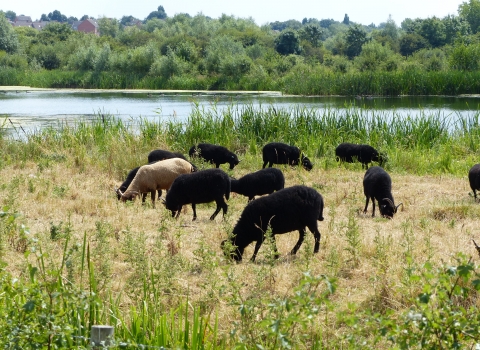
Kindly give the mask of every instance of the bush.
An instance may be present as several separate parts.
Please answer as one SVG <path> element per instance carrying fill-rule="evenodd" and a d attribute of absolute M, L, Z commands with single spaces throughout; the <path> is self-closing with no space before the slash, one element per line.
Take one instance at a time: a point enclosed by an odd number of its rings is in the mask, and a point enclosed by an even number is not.
<path fill-rule="evenodd" d="M 456 70 L 473 71 L 478 70 L 480 66 L 479 58 L 480 56 L 480 44 L 471 44 L 469 45 L 461 43 L 453 47 L 450 53 L 449 64 L 451 68 Z"/>

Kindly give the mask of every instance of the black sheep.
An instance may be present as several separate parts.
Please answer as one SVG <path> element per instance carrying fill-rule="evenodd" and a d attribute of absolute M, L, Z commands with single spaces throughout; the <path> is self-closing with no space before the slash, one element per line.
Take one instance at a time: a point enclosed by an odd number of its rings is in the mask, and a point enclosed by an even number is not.
<path fill-rule="evenodd" d="M 376 149 L 369 145 L 365 144 L 342 143 L 338 145 L 335 151 L 337 161 L 342 161 L 350 163 L 357 161 L 362 163 L 362 167 L 368 169 L 368 164 L 373 161 L 377 162 L 381 165 L 385 159 L 385 156 L 380 154 Z"/>
<path fill-rule="evenodd" d="M 140 167 L 133 168 L 135 169 L 130 170 L 124 182 L 120 185 L 118 189 L 122 192 L 125 192 L 129 186 L 136 175 Z M 142 196 L 142 202 L 145 202 L 148 193 L 143 193 Z M 116 192 L 118 200 L 122 199 L 120 192 Z M 162 194 L 162 190 L 158 190 L 158 198 L 160 198 Z M 148 164 L 152 164 L 156 162 L 152 162 Z"/>
<path fill-rule="evenodd" d="M 265 168 L 268 162 L 270 168 L 274 164 L 288 164 L 292 166 L 297 166 L 300 162 L 304 168 L 309 171 L 313 168 L 313 166 L 308 157 L 301 153 L 299 148 L 295 146 L 291 146 L 283 143 L 276 142 L 272 142 L 265 145 L 262 150 L 263 158 L 263 168 Z"/>
<path fill-rule="evenodd" d="M 266 168 L 268 169 L 263 169 L 256 172 L 245 175 L 239 179 L 231 179 L 231 191 L 248 197 L 250 202 L 257 195 L 270 194 L 284 188 L 285 181 L 284 176 L 281 170 L 274 168 Z"/>
<path fill-rule="evenodd" d="M 229 176 L 225 172 L 220 169 L 208 169 L 189 174 L 184 174 L 177 177 L 172 184 L 167 194 L 165 202 L 166 208 L 172 211 L 172 217 L 179 217 L 182 206 L 186 204 L 191 204 L 193 211 L 193 220 L 197 219 L 196 210 L 196 204 L 216 201 L 217 207 L 210 220 L 214 219 L 222 208 L 224 216 L 227 212 L 228 206 L 224 199 L 224 196 L 228 201 L 230 194 L 231 188 Z"/>
<path fill-rule="evenodd" d="M 480 190 L 480 164 L 475 164 L 470 170 L 468 175 L 469 179 L 470 186 L 473 191 L 475 201 L 477 201 L 477 197 L 476 190 Z"/>
<path fill-rule="evenodd" d="M 167 150 L 157 149 L 152 151 L 148 154 L 148 162 L 150 163 L 156 161 L 173 158 L 180 158 L 186 160 L 187 160 L 184 155 L 178 152 L 172 152 Z"/>
<path fill-rule="evenodd" d="M 189 153 L 189 157 L 194 157 L 198 156 L 202 158 L 211 163 L 216 165 L 216 168 L 219 168 L 220 164 L 229 163 L 231 170 L 240 162 L 235 154 L 226 148 L 222 146 L 205 143 L 199 143 L 199 144 L 190 148 Z"/>
<path fill-rule="evenodd" d="M 320 233 L 317 226 L 317 221 L 323 221 L 323 212 L 324 204 L 322 196 L 314 189 L 309 187 L 299 185 L 283 189 L 267 196 L 262 197 L 250 202 L 245 208 L 233 230 L 233 234 L 229 239 L 231 244 L 236 247 L 235 251 L 230 255 L 237 261 L 242 260 L 242 256 L 245 248 L 255 240 L 256 243 L 251 261 L 254 261 L 259 250 L 265 238 L 265 234 L 270 227 L 273 236 L 297 230 L 299 231 L 299 238 L 290 254 L 296 254 L 304 239 L 306 226 L 313 233 L 315 241 L 314 248 L 314 253 L 319 252 L 320 237 Z M 278 258 L 277 249 L 274 240 L 274 248 Z M 222 241 L 222 248 L 224 248 L 226 241 Z"/>
<path fill-rule="evenodd" d="M 397 206 L 395 206 L 393 196 L 391 192 L 391 179 L 388 173 L 382 168 L 378 166 L 373 166 L 366 171 L 363 181 L 364 193 L 366 197 L 366 204 L 364 210 L 366 214 L 369 201 L 369 199 L 372 199 L 373 210 L 372 211 L 372 217 L 375 217 L 375 201 L 377 199 L 381 215 L 390 219 L 393 217 L 401 203 Z"/>

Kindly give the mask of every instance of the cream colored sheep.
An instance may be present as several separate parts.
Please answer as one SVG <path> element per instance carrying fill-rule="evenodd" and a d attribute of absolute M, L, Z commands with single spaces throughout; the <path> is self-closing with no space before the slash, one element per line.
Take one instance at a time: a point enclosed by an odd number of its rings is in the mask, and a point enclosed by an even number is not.
<path fill-rule="evenodd" d="M 115 190 L 117 194 L 121 196 L 122 201 L 130 200 L 134 200 L 138 195 L 150 192 L 153 206 L 155 208 L 155 201 L 156 191 L 168 190 L 173 182 L 179 175 L 194 172 L 194 168 L 191 163 L 183 159 L 177 158 L 173 158 L 146 165 L 140 167 L 136 175 L 124 193 L 123 194 L 119 188 Z"/>

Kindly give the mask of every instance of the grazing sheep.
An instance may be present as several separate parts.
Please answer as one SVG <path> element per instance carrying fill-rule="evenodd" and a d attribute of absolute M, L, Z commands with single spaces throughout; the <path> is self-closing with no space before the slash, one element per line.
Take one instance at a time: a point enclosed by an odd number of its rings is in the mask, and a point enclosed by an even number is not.
<path fill-rule="evenodd" d="M 227 212 L 228 206 L 224 200 L 224 196 L 228 201 L 231 189 L 230 178 L 226 173 L 220 169 L 208 169 L 190 174 L 182 175 L 176 178 L 167 194 L 165 201 L 166 208 L 172 211 L 172 217 L 179 217 L 182 206 L 186 204 L 191 204 L 193 211 L 193 220 L 197 219 L 196 208 L 196 204 L 203 203 L 207 203 L 215 201 L 217 205 L 216 210 L 210 218 L 210 221 L 214 219 L 222 208 L 224 216 Z"/>
<path fill-rule="evenodd" d="M 378 202 L 381 215 L 390 219 L 393 217 L 401 203 L 397 206 L 395 206 L 393 196 L 391 192 L 391 179 L 388 173 L 382 168 L 378 166 L 373 166 L 366 171 L 363 182 L 364 192 L 366 199 L 366 204 L 363 212 L 366 213 L 370 197 L 372 201 L 373 208 L 372 213 L 373 218 L 375 215 L 375 198 Z"/>
<path fill-rule="evenodd" d="M 189 153 L 190 157 L 198 156 L 202 158 L 211 163 L 216 165 L 216 168 L 219 168 L 220 164 L 229 163 L 231 170 L 240 162 L 235 154 L 226 148 L 222 146 L 215 145 L 206 143 L 199 143 L 199 144 L 190 148 Z"/>
<path fill-rule="evenodd" d="M 315 241 L 314 248 L 314 253 L 319 252 L 320 237 L 320 233 L 317 226 L 317 221 L 323 221 L 323 212 L 324 204 L 322 196 L 314 189 L 306 186 L 292 186 L 252 201 L 246 206 L 233 230 L 233 235 L 229 238 L 230 242 L 237 249 L 230 255 L 237 261 L 241 261 L 244 250 L 251 242 L 256 241 L 254 252 L 250 261 L 254 261 L 259 250 L 265 238 L 265 234 L 270 227 L 273 236 L 297 230 L 299 231 L 299 238 L 290 254 L 295 255 L 304 240 L 306 226 L 313 233 Z M 274 239 L 273 241 L 275 252 L 278 254 Z M 222 241 L 222 249 L 226 242 Z"/>
<path fill-rule="evenodd" d="M 292 166 L 296 166 L 301 162 L 304 168 L 309 171 L 313 168 L 313 166 L 308 157 L 301 153 L 298 147 L 294 146 L 290 146 L 286 144 L 277 142 L 272 142 L 274 143 L 269 143 L 263 147 L 262 151 L 263 155 L 263 168 L 265 168 L 268 162 L 270 168 L 274 164 L 288 164 Z"/>
<path fill-rule="evenodd" d="M 193 172 L 195 170 L 188 161 L 178 158 L 172 158 L 142 166 L 138 169 L 137 173 L 125 192 L 122 193 L 121 189 L 116 189 L 117 194 L 120 195 L 123 201 L 129 200 L 133 200 L 140 194 L 146 193 L 150 192 L 153 205 L 155 208 L 155 192 L 160 190 L 160 196 L 162 189 L 168 190 L 174 181 L 179 175 Z"/>
<path fill-rule="evenodd" d="M 173 152 L 165 150 L 159 149 L 158 149 L 151 151 L 148 155 L 148 162 L 150 163 L 156 161 L 167 159 L 176 158 L 180 158 L 186 160 L 185 156 L 182 154 L 178 152 Z"/>
<path fill-rule="evenodd" d="M 125 192 L 132 181 L 136 175 L 140 167 L 136 167 L 129 172 L 124 182 L 119 186 L 118 190 L 120 190 L 120 192 Z M 142 196 L 142 202 L 145 202 L 147 194 L 148 193 L 143 193 Z M 118 201 L 122 198 L 118 191 L 116 190 Z M 158 198 L 160 198 L 163 191 L 159 190 L 158 193 Z M 153 162 L 149 164 L 152 164 L 156 162 Z"/>
<path fill-rule="evenodd" d="M 364 168 L 368 169 L 368 164 L 374 161 L 379 162 L 380 166 L 383 163 L 385 156 L 380 154 L 376 149 L 369 145 L 363 144 L 342 143 L 338 145 L 335 151 L 337 161 L 342 161 L 350 163 L 357 161 L 362 163 L 362 169 Z"/>
<path fill-rule="evenodd" d="M 182 154 L 178 152 L 173 152 L 165 150 L 159 149 L 158 149 L 151 151 L 148 155 L 148 161 L 149 163 L 162 160 L 174 158 L 180 158 L 186 160 L 185 156 Z M 198 169 L 194 164 L 190 162 L 194 169 L 194 171 L 197 171 Z"/>
<path fill-rule="evenodd" d="M 250 202 L 257 195 L 270 194 L 284 188 L 285 181 L 284 176 L 281 170 L 274 168 L 266 168 L 268 169 L 263 169 L 256 172 L 245 175 L 239 179 L 231 179 L 231 191 L 248 197 Z"/>
<path fill-rule="evenodd" d="M 474 196 L 475 201 L 477 201 L 477 197 L 476 190 L 480 190 L 480 164 L 475 164 L 470 170 L 468 175 L 469 179 L 470 187 L 472 188 Z"/>

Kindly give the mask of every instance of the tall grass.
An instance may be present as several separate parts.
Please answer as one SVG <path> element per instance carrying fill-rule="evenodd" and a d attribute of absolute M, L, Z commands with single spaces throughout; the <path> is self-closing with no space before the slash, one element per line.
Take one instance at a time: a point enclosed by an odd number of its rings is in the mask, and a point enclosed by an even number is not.
<path fill-rule="evenodd" d="M 301 95 L 369 95 L 386 96 L 409 95 L 443 95 L 476 94 L 480 93 L 480 72 L 465 72 L 452 70 L 437 72 L 431 72 L 420 70 L 413 70 L 389 72 L 359 72 L 335 73 L 321 66 L 310 66 L 302 65 L 294 68 L 283 76 L 267 76 L 265 81 L 255 81 L 256 76 L 246 76 L 239 80 L 227 77 L 190 75 L 174 76 L 168 79 L 135 73 L 77 71 L 55 70 L 26 71 L 8 67 L 0 69 L 0 85 L 20 85 L 47 88 L 87 88 L 110 89 L 170 89 L 205 90 L 280 90 L 288 94 Z"/>
<path fill-rule="evenodd" d="M 334 153 L 335 147 L 342 142 L 367 143 L 387 154 L 389 161 L 386 165 L 390 169 L 407 167 L 410 171 L 420 174 L 453 171 L 441 164 L 448 161 L 444 155 L 448 154 L 462 164 L 461 171 L 472 162 L 480 145 L 480 113 L 474 113 L 466 117 L 453 114 L 445 115 L 438 112 L 423 112 L 417 116 L 347 106 L 343 109 L 318 109 L 299 106 L 287 108 L 279 108 L 272 105 L 218 106 L 214 104 L 208 107 L 194 103 L 192 111 L 185 121 L 173 118 L 154 121 L 138 118 L 126 122 L 101 112 L 93 121 L 80 121 L 72 125 L 62 125 L 50 128 L 28 135 L 28 143 L 16 157 L 25 160 L 31 157 L 44 157 L 44 148 L 75 151 L 76 162 L 84 167 L 101 159 L 108 165 L 109 174 L 117 173 L 118 169 L 131 168 L 145 161 L 139 154 L 147 155 L 151 144 L 186 153 L 191 146 L 199 142 L 208 142 L 223 145 L 241 154 L 259 154 L 264 144 L 273 141 L 279 141 L 298 146 L 311 157 L 324 158 L 327 163 L 335 158 Z M 15 152 L 16 145 L 8 143 L 9 153 Z"/>

